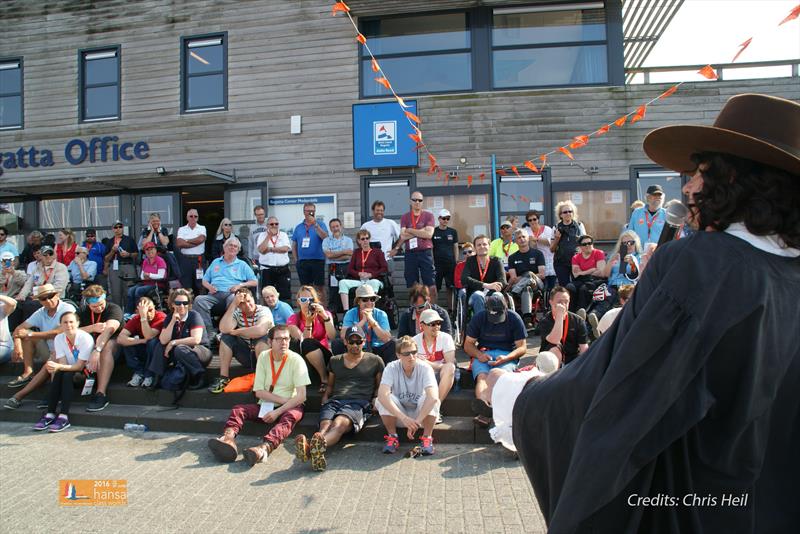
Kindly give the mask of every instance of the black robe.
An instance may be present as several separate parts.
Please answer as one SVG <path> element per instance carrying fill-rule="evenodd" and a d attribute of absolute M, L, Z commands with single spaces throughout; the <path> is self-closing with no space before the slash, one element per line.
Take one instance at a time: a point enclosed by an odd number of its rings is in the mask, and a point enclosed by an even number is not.
<path fill-rule="evenodd" d="M 544 380 L 528 384 L 516 401 L 513 416 L 513 438 L 551 533 L 583 532 L 800 533 L 800 260 L 760 251 L 738 237 L 718 232 L 701 232 L 659 248 L 646 269 L 632 297 L 612 327 L 582 356 Z M 636 497 L 656 497 L 652 506 L 637 505 Z M 733 507 L 731 498 L 746 495 L 746 504 Z"/>

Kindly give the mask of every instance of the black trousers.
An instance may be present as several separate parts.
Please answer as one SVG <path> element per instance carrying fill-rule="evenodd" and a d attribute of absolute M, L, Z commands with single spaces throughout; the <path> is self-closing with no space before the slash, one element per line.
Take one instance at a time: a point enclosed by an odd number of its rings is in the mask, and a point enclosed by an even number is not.
<path fill-rule="evenodd" d="M 192 347 L 184 345 L 176 345 L 170 352 L 167 359 L 164 356 L 166 346 L 161 344 L 160 340 L 156 337 L 147 343 L 148 351 L 146 368 L 156 377 L 162 377 L 168 366 L 182 363 L 191 379 L 195 379 L 199 376 L 204 373 L 206 368 L 212 359 L 212 354 L 210 348 L 200 345 Z"/>
<path fill-rule="evenodd" d="M 260 267 L 260 280 L 262 289 L 266 286 L 271 285 L 275 287 L 279 294 L 279 299 L 286 302 L 291 302 L 292 298 L 291 293 L 291 274 L 289 265 L 278 267 Z"/>
<path fill-rule="evenodd" d="M 73 377 L 76 372 L 68 371 L 54 371 L 48 395 L 48 413 L 54 413 L 59 401 L 61 401 L 61 409 L 59 413 L 63 415 L 68 415 L 73 394 L 74 385 L 73 384 Z"/>

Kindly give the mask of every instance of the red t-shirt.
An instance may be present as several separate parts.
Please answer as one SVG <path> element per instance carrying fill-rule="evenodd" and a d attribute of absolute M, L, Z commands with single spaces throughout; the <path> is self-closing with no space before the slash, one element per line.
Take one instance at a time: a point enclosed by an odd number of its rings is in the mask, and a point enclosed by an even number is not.
<path fill-rule="evenodd" d="M 594 249 L 588 258 L 586 258 L 579 252 L 574 255 L 571 261 L 572 265 L 577 265 L 581 271 L 583 271 L 596 268 L 599 261 L 605 261 L 605 254 L 600 250 Z"/>
<path fill-rule="evenodd" d="M 140 316 L 137 314 L 125 323 L 124 328 L 126 330 L 133 336 L 137 335 L 143 337 L 141 326 Z M 166 316 L 164 312 L 157 310 L 153 318 L 150 322 L 151 328 L 158 331 L 162 330 Z"/>
<path fill-rule="evenodd" d="M 430 211 L 422 210 L 412 225 L 412 212 L 410 211 L 402 215 L 400 224 L 401 228 L 410 228 L 420 230 L 426 227 L 436 227 L 436 222 L 434 216 Z M 405 241 L 406 252 L 424 250 L 432 248 L 432 239 L 417 238 L 416 248 L 412 248 L 409 240 Z"/>
<path fill-rule="evenodd" d="M 454 271 L 454 284 L 457 289 L 463 288 L 463 284 L 461 282 L 461 275 L 465 267 L 466 261 L 462 261 L 457 263 Z"/>

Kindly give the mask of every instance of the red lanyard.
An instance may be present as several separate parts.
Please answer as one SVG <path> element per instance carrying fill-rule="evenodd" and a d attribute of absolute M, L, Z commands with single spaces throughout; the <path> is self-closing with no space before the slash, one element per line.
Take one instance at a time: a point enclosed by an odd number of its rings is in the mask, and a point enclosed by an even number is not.
<path fill-rule="evenodd" d="M 512 242 L 509 242 L 507 245 L 503 244 L 502 247 L 503 251 L 505 256 L 508 257 L 509 255 L 510 248 L 512 244 Z M 487 265 L 487 270 L 488 268 L 488 263 Z"/>
<path fill-rule="evenodd" d="M 423 350 L 428 360 L 433 361 L 435 356 L 436 345 L 437 345 L 436 337 L 434 337 L 433 345 L 430 349 L 427 345 L 424 334 L 423 333 L 422 340 Z"/>
<path fill-rule="evenodd" d="M 176 336 L 180 336 L 181 334 L 184 323 L 184 322 L 181 321 L 179 319 L 176 323 L 177 330 L 175 334 Z"/>
<path fill-rule="evenodd" d="M 268 238 L 271 244 L 272 244 L 272 248 L 275 248 L 278 241 L 279 236 L 277 234 L 274 236 L 274 240 L 272 236 L 268 234 Z"/>
<path fill-rule="evenodd" d="M 563 346 L 566 340 L 568 331 L 569 319 L 569 315 L 570 314 L 566 313 L 564 318 L 563 325 L 562 323 L 563 330 L 561 338 L 561 344 L 563 348 Z"/>
<path fill-rule="evenodd" d="M 538 230 L 538 232 L 534 231 L 532 231 L 533 234 L 537 241 L 543 232 L 544 230 L 544 226 L 540 226 Z"/>
<path fill-rule="evenodd" d="M 420 211 L 420 213 L 415 219 L 413 210 L 410 212 L 411 224 L 412 229 L 417 229 L 417 224 L 422 215 L 422 211 Z"/>
<path fill-rule="evenodd" d="M 253 320 L 252 324 L 249 323 L 247 314 L 243 311 L 241 313 L 243 321 L 244 324 L 246 328 L 254 325 L 255 323 L 255 312 L 253 315 Z"/>
<path fill-rule="evenodd" d="M 310 228 L 314 225 L 306 225 L 304 221 L 304 225 L 306 233 L 306 237 L 309 238 L 310 236 Z"/>
<path fill-rule="evenodd" d="M 371 248 L 365 254 L 362 248 L 361 253 L 362 271 L 366 271 L 366 270 L 365 266 L 370 254 L 371 254 L 372 250 Z"/>
<path fill-rule="evenodd" d="M 658 218 L 659 212 L 656 212 L 652 217 L 652 219 L 648 217 L 649 213 L 646 209 L 645 214 L 645 218 L 648 230 L 648 238 L 650 237 L 651 229 L 652 226 L 657 218 Z"/>
<path fill-rule="evenodd" d="M 478 269 L 480 281 L 482 282 L 484 279 L 488 271 L 490 261 L 487 257 L 486 268 L 482 270 L 480 264 L 480 260 L 476 255 L 476 261 Z"/>
<path fill-rule="evenodd" d="M 273 353 L 270 349 L 270 364 L 271 368 L 272 382 L 269 388 L 269 392 L 272 393 L 286 363 L 288 359 L 288 355 L 284 355 L 283 360 L 276 373 L 274 365 Z"/>
<path fill-rule="evenodd" d="M 44 277 L 44 283 L 47 283 L 53 270 L 53 267 L 43 267 Z"/>
<path fill-rule="evenodd" d="M 94 313 L 90 308 L 91 324 L 95 324 L 97 322 L 95 319 L 95 315 Z M 98 320 L 100 317 L 101 316 L 98 316 Z"/>

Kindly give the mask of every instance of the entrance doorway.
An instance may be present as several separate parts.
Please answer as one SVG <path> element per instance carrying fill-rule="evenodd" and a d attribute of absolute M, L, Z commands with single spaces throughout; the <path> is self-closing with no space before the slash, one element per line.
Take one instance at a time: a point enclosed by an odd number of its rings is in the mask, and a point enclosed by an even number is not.
<path fill-rule="evenodd" d="M 208 258 L 222 219 L 225 217 L 224 186 L 220 185 L 209 185 L 207 186 L 197 186 L 181 191 L 181 226 L 186 224 L 186 212 L 190 209 L 196 209 L 199 215 L 198 224 L 205 226 L 207 234 L 206 243 L 206 254 Z"/>

